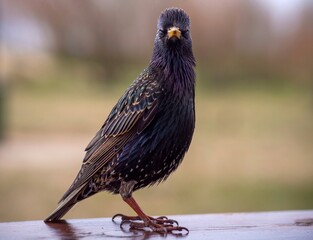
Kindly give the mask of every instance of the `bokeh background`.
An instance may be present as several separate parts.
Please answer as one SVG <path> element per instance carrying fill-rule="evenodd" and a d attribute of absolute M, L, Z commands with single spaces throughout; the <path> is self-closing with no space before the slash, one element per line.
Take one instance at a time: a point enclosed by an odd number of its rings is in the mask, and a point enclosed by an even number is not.
<path fill-rule="evenodd" d="M 157 19 L 161 11 L 166 7 L 177 6 L 186 10 L 191 16 L 194 50 L 197 61 L 197 70 L 196 102 L 197 116 L 196 130 L 191 147 L 181 167 L 164 184 L 134 193 L 136 198 L 146 212 L 153 215 L 176 214 L 197 214 L 201 213 L 308 209 L 313 207 L 313 120 L 312 112 L 313 66 L 313 2 L 309 0 L 271 0 L 153 1 L 138 0 L 134 1 L 110 0 L 75 1 L 47 0 L 1 0 L 0 41 L 1 52 L 0 91 L 0 221 L 10 221 L 43 219 L 56 207 L 56 203 L 71 183 L 80 167 L 85 147 L 100 127 L 113 106 L 126 88 L 148 64 L 152 51 Z M 101 193 L 81 203 L 68 214 L 66 218 L 109 217 L 118 212 L 133 214 L 119 196 Z"/>

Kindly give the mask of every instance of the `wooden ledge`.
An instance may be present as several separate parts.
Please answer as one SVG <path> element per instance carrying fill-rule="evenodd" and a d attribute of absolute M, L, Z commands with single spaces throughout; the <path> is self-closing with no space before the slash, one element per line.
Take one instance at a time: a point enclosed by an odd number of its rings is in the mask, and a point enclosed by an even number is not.
<path fill-rule="evenodd" d="M 290 240 L 309 239 L 313 239 L 313 210 L 308 210 L 304 211 L 290 211 L 268 212 L 246 213 L 210 214 L 169 216 L 178 221 L 180 225 L 189 228 L 190 232 L 188 236 L 181 236 L 185 239 L 236 239 L 240 240 L 249 239 L 286 239 Z M 5 223 L 0 223 L 0 239 L 92 239 L 112 239 L 116 238 L 137 239 L 164 239 L 164 236 L 154 233 L 132 232 L 125 232 L 121 231 L 119 224 L 113 223 L 110 218 L 100 218 L 96 219 L 76 219 L 55 223 L 46 224 L 42 221 L 9 222 Z M 168 234 L 166 239 L 177 239 L 179 236 Z"/>

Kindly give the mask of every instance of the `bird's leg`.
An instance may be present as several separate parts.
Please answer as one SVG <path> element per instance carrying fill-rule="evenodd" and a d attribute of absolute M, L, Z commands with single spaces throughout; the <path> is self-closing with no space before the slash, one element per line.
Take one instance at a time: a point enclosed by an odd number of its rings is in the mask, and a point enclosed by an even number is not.
<path fill-rule="evenodd" d="M 120 226 L 122 227 L 124 224 L 129 223 L 130 229 L 139 230 L 145 230 L 145 228 L 149 228 L 156 232 L 163 233 L 167 233 L 175 231 L 181 232 L 185 230 L 188 235 L 189 231 L 187 228 L 178 226 L 178 222 L 174 220 L 168 219 L 167 217 L 163 216 L 156 218 L 151 217 L 146 215 L 131 195 L 133 187 L 136 184 L 129 182 L 121 184 L 120 193 L 123 199 L 139 216 L 128 216 L 120 214 L 115 215 L 112 219 L 113 221 L 117 217 L 121 217 L 122 221 Z M 140 220 L 144 222 L 137 222 Z"/>

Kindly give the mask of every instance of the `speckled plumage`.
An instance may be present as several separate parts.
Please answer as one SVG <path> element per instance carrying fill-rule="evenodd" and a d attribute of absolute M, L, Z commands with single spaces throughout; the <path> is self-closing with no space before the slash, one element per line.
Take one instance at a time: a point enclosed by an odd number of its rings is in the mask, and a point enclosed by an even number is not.
<path fill-rule="evenodd" d="M 194 91 L 195 75 L 194 71 L 195 61 L 193 56 L 188 15 L 182 9 L 172 8 L 162 12 L 158 22 L 158 29 L 155 40 L 153 54 L 149 65 L 129 87 L 112 110 L 104 124 L 86 148 L 86 154 L 81 169 L 73 183 L 60 201 L 57 209 L 45 221 L 54 221 L 60 218 L 77 202 L 103 190 L 115 193 L 119 193 L 126 199 L 133 191 L 164 180 L 178 167 L 190 145 L 195 125 Z M 181 32 L 181 37 L 168 38 L 168 29 L 173 26 L 178 27 Z"/>

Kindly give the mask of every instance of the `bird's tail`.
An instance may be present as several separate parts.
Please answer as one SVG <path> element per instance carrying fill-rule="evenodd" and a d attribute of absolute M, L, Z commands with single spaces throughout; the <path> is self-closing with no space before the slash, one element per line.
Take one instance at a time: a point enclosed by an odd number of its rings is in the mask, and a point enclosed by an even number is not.
<path fill-rule="evenodd" d="M 77 198 L 79 196 L 84 185 L 83 184 L 80 188 L 76 189 L 69 195 L 63 200 L 61 201 L 57 207 L 44 221 L 45 222 L 54 222 L 58 220 L 64 216 L 78 201 Z"/>
<path fill-rule="evenodd" d="M 46 222 L 54 222 L 62 218 L 75 204 L 75 203 L 72 204 L 68 203 L 66 204 L 58 205 L 58 207 L 43 221 Z"/>

